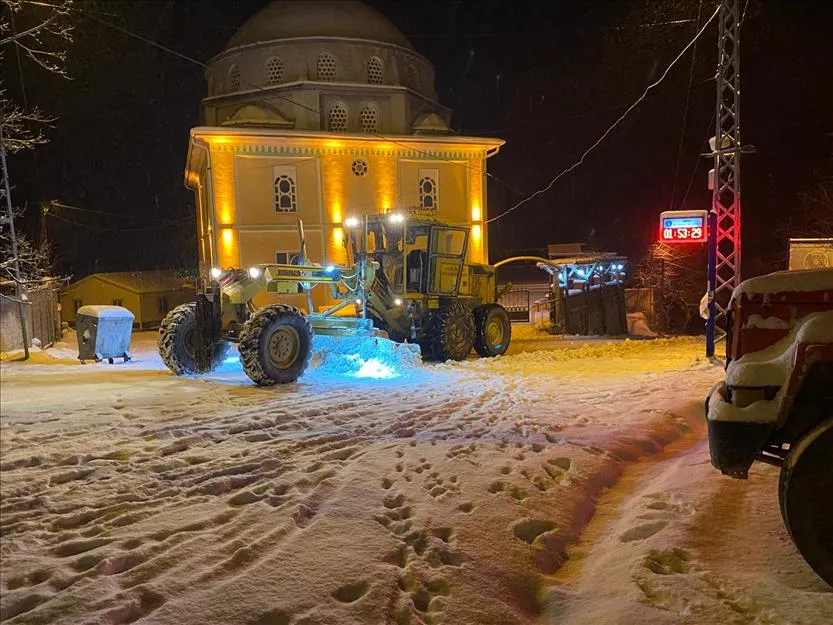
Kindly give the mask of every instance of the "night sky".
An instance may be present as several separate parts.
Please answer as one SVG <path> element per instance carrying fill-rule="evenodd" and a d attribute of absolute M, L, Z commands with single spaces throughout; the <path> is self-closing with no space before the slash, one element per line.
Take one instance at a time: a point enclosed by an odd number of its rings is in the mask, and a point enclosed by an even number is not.
<path fill-rule="evenodd" d="M 368 2 L 388 17 L 436 67 L 440 101 L 454 110 L 452 125 L 460 134 L 497 136 L 508 142 L 488 166 L 498 179 L 489 182 L 490 215 L 494 215 L 546 184 L 581 154 L 662 71 L 696 31 L 695 18 L 705 19 L 714 11 L 714 2 L 691 0 L 660 2 L 444 2 L 376 0 Z M 69 52 L 71 82 L 49 75 L 23 58 L 22 71 L 27 101 L 59 117 L 48 145 L 10 159 L 17 203 L 29 202 L 26 231 L 39 237 L 39 201 L 50 198 L 79 208 L 120 214 L 116 217 L 62 208 L 46 218 L 46 234 L 55 247 L 58 271 L 78 278 L 91 272 L 196 266 L 193 198 L 182 182 L 189 128 L 200 124 L 200 102 L 206 89 L 202 68 L 77 14 L 76 42 Z M 640 257 L 655 236 L 660 210 L 708 207 L 706 140 L 713 132 L 717 35 L 714 23 L 697 44 L 693 66 L 690 52 L 656 90 L 581 166 L 547 193 L 491 226 L 492 257 L 553 242 L 589 241 L 598 248 Z M 831 162 L 833 142 L 833 2 L 749 1 L 742 33 L 742 138 L 758 152 L 744 157 L 742 166 L 744 278 L 773 268 L 787 245 L 777 227 Z M 265 4 L 265 0 L 233 0 L 222 2 L 77 0 L 80 8 L 204 62 L 220 51 L 239 25 Z M 23 101 L 17 59 L 7 49 L 1 74 L 12 99 Z"/>

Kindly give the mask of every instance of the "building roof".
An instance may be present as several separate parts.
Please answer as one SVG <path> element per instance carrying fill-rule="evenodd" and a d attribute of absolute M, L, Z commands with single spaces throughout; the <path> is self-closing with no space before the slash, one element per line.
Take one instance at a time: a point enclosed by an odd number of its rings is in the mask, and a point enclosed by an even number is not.
<path fill-rule="evenodd" d="M 411 45 L 402 33 L 386 18 L 369 6 L 361 2 L 349 0 L 293 0 L 287 1 L 272 1 L 243 24 L 229 41 L 225 50 L 253 44 L 285 39 L 314 37 L 319 38 L 337 38 L 360 39 L 392 44 L 411 49 Z"/>
<path fill-rule="evenodd" d="M 412 145 L 442 144 L 476 147 L 491 150 L 504 146 L 505 140 L 480 136 L 440 135 L 382 135 L 376 134 L 276 129 L 272 128 L 251 128 L 199 126 L 191 129 L 190 134 L 191 139 L 214 137 L 217 143 L 229 143 L 231 137 L 265 138 L 274 137 L 283 141 L 296 139 L 300 141 L 309 140 L 318 141 L 330 139 L 331 143 L 324 146 L 330 149 L 339 149 L 362 143 L 367 144 L 387 144 L 386 148 L 409 149 Z"/>
<path fill-rule="evenodd" d="M 134 293 L 150 293 L 172 291 L 184 289 L 195 289 L 192 281 L 170 270 L 150 270 L 148 271 L 120 272 L 100 273 L 92 274 L 73 283 L 69 287 L 70 289 L 83 282 L 94 280 L 105 282 Z"/>

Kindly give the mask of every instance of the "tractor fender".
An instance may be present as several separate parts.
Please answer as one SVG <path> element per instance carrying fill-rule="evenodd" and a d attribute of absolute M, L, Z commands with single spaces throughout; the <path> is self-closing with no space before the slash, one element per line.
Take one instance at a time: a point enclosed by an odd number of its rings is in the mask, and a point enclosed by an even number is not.
<path fill-rule="evenodd" d="M 805 450 L 818 438 L 827 431 L 833 428 L 833 417 L 821 422 L 798 440 L 792 447 L 783 465 L 784 472 L 789 472 L 794 469 Z"/>

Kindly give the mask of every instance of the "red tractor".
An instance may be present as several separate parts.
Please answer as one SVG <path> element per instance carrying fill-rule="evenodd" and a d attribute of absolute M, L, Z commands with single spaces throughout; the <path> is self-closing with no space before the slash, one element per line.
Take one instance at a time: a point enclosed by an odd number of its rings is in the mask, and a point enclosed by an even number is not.
<path fill-rule="evenodd" d="M 729 307 L 725 381 L 715 387 L 706 401 L 711 459 L 713 465 L 723 473 L 744 480 L 754 460 L 781 467 L 779 494 L 781 514 L 795 545 L 808 563 L 827 583 L 833 586 L 833 269 L 806 271 L 780 272 L 747 280 L 735 289 Z"/>

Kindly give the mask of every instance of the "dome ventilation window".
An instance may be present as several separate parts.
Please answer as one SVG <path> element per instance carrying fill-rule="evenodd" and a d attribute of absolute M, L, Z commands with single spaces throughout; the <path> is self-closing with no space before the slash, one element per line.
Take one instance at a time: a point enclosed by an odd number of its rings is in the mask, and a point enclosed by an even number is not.
<path fill-rule="evenodd" d="M 384 74 L 383 63 L 379 57 L 373 56 L 368 59 L 366 68 L 367 70 L 367 81 L 371 84 L 383 84 L 384 80 Z"/>
<path fill-rule="evenodd" d="M 229 83 L 230 91 L 235 91 L 239 90 L 240 86 L 240 73 L 239 69 L 236 64 L 230 67 L 229 72 Z"/>
<path fill-rule="evenodd" d="M 374 134 L 378 132 L 378 113 L 376 107 L 372 104 L 366 104 L 361 110 L 359 115 L 362 132 L 367 133 Z"/>
<path fill-rule="evenodd" d="M 285 80 L 285 74 L 283 62 L 279 57 L 269 57 L 266 62 L 265 70 L 266 78 L 266 85 L 275 85 L 283 83 Z"/>
<path fill-rule="evenodd" d="M 325 52 L 320 54 L 317 60 L 317 79 L 320 81 L 336 81 L 336 61 L 334 56 L 329 53 Z"/>
<path fill-rule="evenodd" d="M 328 130 L 332 132 L 346 132 L 348 125 L 348 113 L 346 105 L 339 103 L 335 103 L 330 108 L 328 114 Z"/>

